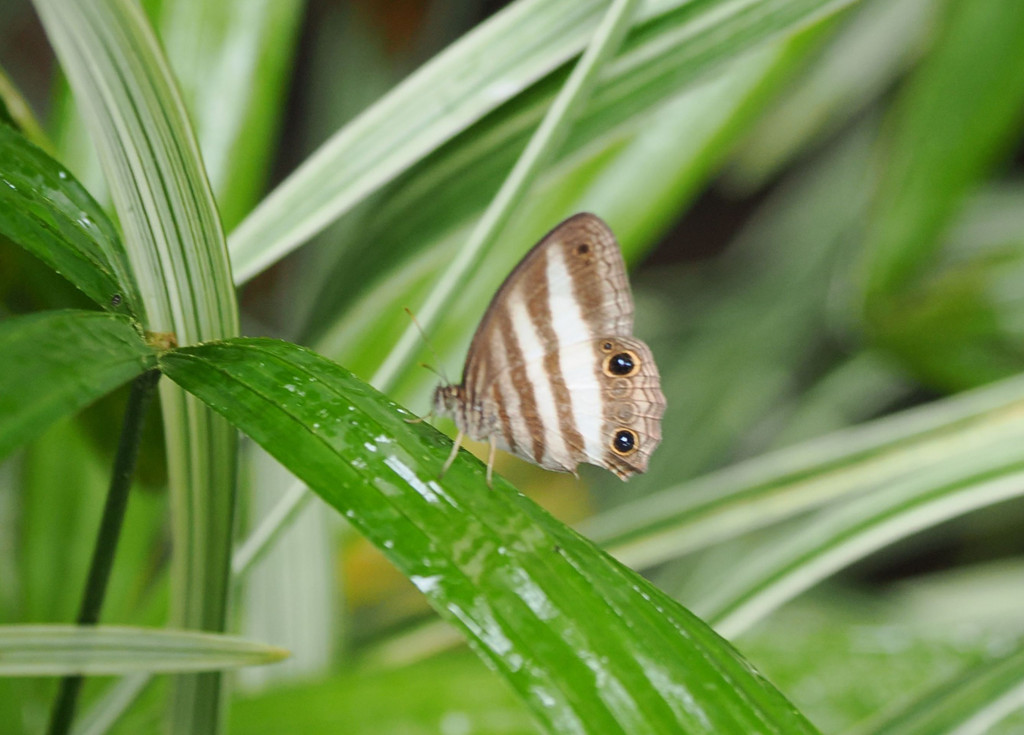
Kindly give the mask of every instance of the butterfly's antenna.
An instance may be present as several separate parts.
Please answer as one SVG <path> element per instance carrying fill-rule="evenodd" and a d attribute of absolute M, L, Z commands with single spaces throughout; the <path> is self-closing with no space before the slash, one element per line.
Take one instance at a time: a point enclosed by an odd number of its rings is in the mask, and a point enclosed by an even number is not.
<path fill-rule="evenodd" d="M 443 365 L 438 355 L 427 337 L 423 328 L 409 308 L 405 307 L 404 309 L 416 327 L 428 349 L 440 368 L 436 369 L 429 365 L 421 362 L 422 366 L 433 372 L 443 380 L 445 384 L 450 385 L 451 382 L 443 371 Z"/>
<path fill-rule="evenodd" d="M 420 363 L 420 367 L 422 367 L 433 373 L 447 383 L 447 377 L 441 372 L 428 363 Z"/>

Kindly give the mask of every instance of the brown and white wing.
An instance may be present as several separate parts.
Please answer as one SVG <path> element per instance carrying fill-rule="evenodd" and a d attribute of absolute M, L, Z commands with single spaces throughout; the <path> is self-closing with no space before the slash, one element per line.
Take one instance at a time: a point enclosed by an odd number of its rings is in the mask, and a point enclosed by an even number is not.
<path fill-rule="evenodd" d="M 505 347 L 500 333 L 510 326 L 513 311 L 523 321 L 539 324 L 543 329 L 519 357 L 524 362 L 551 352 L 560 345 L 580 341 L 588 334 L 631 335 L 633 328 L 634 308 L 625 267 L 619 246 L 609 227 L 597 215 L 582 213 L 568 218 L 553 229 L 533 247 L 504 281 L 484 315 L 471 343 L 463 376 L 463 384 L 486 385 L 490 376 L 505 369 L 508 365 L 490 358 Z"/>
<path fill-rule="evenodd" d="M 571 396 L 574 419 L 583 443 L 583 455 L 575 458 L 579 462 L 587 462 L 609 469 L 624 480 L 633 474 L 646 472 L 651 455 L 661 440 L 661 423 L 666 404 L 660 385 L 660 376 L 648 345 L 634 337 L 610 336 L 564 347 L 559 354 L 559 362 L 570 377 L 567 386 Z"/>
<path fill-rule="evenodd" d="M 614 236 L 602 220 L 592 214 L 579 214 L 563 222 L 546 235 L 525 257 L 505 281 L 491 303 L 473 339 L 462 380 L 468 402 L 481 408 L 475 439 L 493 435 L 499 446 L 547 468 L 573 471 L 579 462 L 592 462 L 621 473 L 622 457 L 609 464 L 604 434 L 610 423 L 605 410 L 606 377 L 601 372 L 602 355 L 594 353 L 601 340 L 631 338 L 634 310 L 622 256 Z M 635 464 L 630 471 L 643 471 L 649 451 L 646 441 L 630 454 Z M 644 365 L 651 367 L 658 398 L 657 373 L 646 346 L 638 342 L 645 354 Z"/>

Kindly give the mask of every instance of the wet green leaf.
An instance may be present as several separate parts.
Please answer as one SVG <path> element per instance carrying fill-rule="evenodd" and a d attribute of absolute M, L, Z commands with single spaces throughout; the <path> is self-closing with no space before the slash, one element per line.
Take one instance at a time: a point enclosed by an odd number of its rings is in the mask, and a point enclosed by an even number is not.
<path fill-rule="evenodd" d="M 61 311 L 11 318 L 0 323 L 0 417 L 0 456 L 4 456 L 17 446 L 31 439 L 57 418 L 72 413 L 156 365 L 154 353 L 144 341 L 133 322 L 126 317 L 99 312 Z"/>
<path fill-rule="evenodd" d="M 442 480 L 435 479 L 451 442 L 425 424 L 408 424 L 410 416 L 338 366 L 300 347 L 266 339 L 240 339 L 166 352 L 160 364 L 167 375 L 235 423 L 313 489 L 383 551 L 413 582 L 443 616 L 467 635 L 475 650 L 507 679 L 549 728 L 557 732 L 631 733 L 726 732 L 810 733 L 815 730 L 723 640 L 675 602 L 551 517 L 500 479 L 489 489 L 484 482 L 484 467 L 463 455 Z"/>
<path fill-rule="evenodd" d="M 141 305 L 123 246 L 116 230 L 103 210 L 65 168 L 9 126 L 0 124 L 0 232 L 38 257 L 80 289 L 100 306 L 111 311 L 140 317 Z"/>

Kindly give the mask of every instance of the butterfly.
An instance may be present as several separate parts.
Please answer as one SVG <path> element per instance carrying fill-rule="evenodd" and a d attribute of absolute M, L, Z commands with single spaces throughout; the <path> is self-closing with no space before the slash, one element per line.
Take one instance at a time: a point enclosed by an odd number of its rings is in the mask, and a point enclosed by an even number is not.
<path fill-rule="evenodd" d="M 634 305 L 620 248 L 608 225 L 591 213 L 580 213 L 565 220 L 543 237 L 511 272 L 493 298 L 471 341 L 460 385 L 439 385 L 434 394 L 433 415 L 452 415 L 459 433 L 441 474 L 449 468 L 464 437 L 490 442 L 486 481 L 490 487 L 496 447 L 546 468 L 574 473 L 579 463 L 589 463 L 609 469 L 623 479 L 647 469 L 649 458 L 661 439 L 661 421 L 665 408 L 658 371 L 649 347 L 633 336 Z"/>

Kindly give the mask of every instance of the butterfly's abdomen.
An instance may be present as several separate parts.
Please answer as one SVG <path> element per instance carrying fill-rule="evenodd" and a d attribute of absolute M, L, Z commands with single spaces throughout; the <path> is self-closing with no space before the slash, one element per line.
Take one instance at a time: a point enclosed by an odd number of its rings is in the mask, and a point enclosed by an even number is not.
<path fill-rule="evenodd" d="M 488 415 L 477 396 L 473 395 L 462 385 L 441 385 L 436 388 L 434 396 L 434 414 L 440 416 L 450 416 L 459 430 L 474 440 L 487 440 L 494 431 L 494 417 Z"/>

